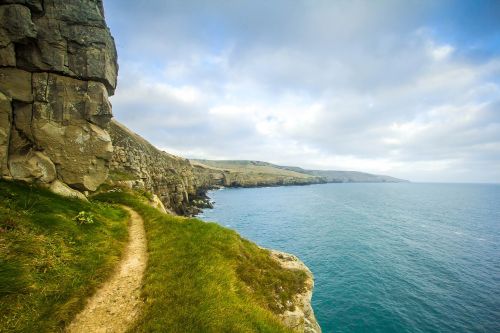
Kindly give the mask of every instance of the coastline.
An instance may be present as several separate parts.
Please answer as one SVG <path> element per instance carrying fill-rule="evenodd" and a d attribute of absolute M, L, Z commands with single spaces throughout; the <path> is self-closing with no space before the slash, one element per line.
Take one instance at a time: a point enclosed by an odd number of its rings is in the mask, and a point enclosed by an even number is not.
<path fill-rule="evenodd" d="M 271 257 L 280 264 L 281 268 L 292 270 L 299 270 L 304 272 L 307 277 L 304 290 L 300 293 L 296 294 L 293 301 L 294 311 L 287 310 L 279 316 L 284 325 L 298 332 L 311 333 L 322 333 L 321 328 L 315 316 L 311 301 L 314 289 L 314 276 L 311 270 L 296 255 L 273 249 L 261 247 L 263 249 L 269 251 Z M 257 186 L 245 187 L 241 186 L 235 187 L 219 187 L 206 190 L 203 194 L 208 205 L 198 212 L 195 217 L 202 219 L 201 215 L 205 209 L 213 209 L 214 200 L 213 202 L 209 196 L 209 192 L 214 191 L 223 190 L 227 188 L 231 189 L 238 188 L 252 188 L 279 187 L 279 185 L 274 186 Z M 292 185 L 280 185 L 282 186 L 294 186 Z M 303 184 L 306 185 L 314 185 L 312 184 Z"/>
<path fill-rule="evenodd" d="M 301 183 L 279 184 L 276 183 L 272 184 L 244 185 L 239 184 L 235 185 L 230 185 L 226 186 L 222 185 L 213 185 L 201 187 L 198 188 L 196 196 L 191 199 L 190 201 L 192 212 L 192 216 L 196 217 L 203 213 L 203 209 L 212 209 L 215 202 L 210 198 L 209 193 L 213 191 L 225 190 L 226 189 L 240 189 L 263 188 L 285 187 L 302 186 L 321 185 L 328 184 L 328 182 L 320 182 L 316 183 Z"/>
<path fill-rule="evenodd" d="M 191 216 L 195 217 L 202 213 L 204 209 L 212 209 L 215 202 L 210 199 L 209 192 L 227 189 L 240 189 L 263 188 L 288 187 L 301 186 L 326 185 L 327 184 L 395 184 L 404 183 L 402 184 L 412 183 L 409 181 L 394 182 L 368 181 L 364 182 L 344 181 L 321 181 L 319 182 L 309 182 L 287 183 L 276 183 L 278 182 L 271 183 L 249 184 L 234 183 L 229 185 L 223 185 L 217 184 L 205 185 L 198 187 L 196 195 L 192 197 L 190 201 L 191 209 Z"/>

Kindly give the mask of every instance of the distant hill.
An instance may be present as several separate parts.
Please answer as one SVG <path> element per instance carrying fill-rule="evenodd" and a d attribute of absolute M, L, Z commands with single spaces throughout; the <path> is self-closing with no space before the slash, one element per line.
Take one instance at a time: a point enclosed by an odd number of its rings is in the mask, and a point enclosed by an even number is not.
<path fill-rule="evenodd" d="M 234 186 L 244 186 L 242 187 L 257 186 L 289 185 L 322 183 L 358 183 L 362 182 L 371 183 L 387 183 L 408 182 L 405 180 L 383 175 L 378 175 L 355 171 L 317 170 L 311 170 L 290 166 L 282 166 L 260 161 L 240 160 L 210 160 L 192 159 L 191 162 L 199 179 L 204 179 L 207 184 L 214 181 L 214 179 L 218 179 L 218 183 L 211 185 Z"/>
<path fill-rule="evenodd" d="M 318 176 L 325 177 L 328 182 L 371 182 L 377 183 L 384 182 L 394 183 L 403 182 L 408 182 L 408 180 L 399 179 L 391 176 L 371 174 L 362 172 L 354 171 L 345 171 L 323 170 L 307 170 L 307 173 Z"/>
<path fill-rule="evenodd" d="M 280 186 L 283 185 L 303 185 L 321 183 L 326 183 L 325 178 L 282 168 L 269 163 L 257 161 L 219 160 L 190 160 L 199 185 L 206 188 L 215 186 L 236 187 Z"/>
<path fill-rule="evenodd" d="M 280 166 L 276 166 L 279 168 L 283 168 L 283 169 L 325 178 L 326 181 L 330 183 L 341 183 L 360 182 L 373 183 L 388 182 L 392 183 L 405 182 L 409 181 L 389 176 L 372 174 L 356 171 L 349 171 L 327 170 L 309 170 L 298 167 Z"/>

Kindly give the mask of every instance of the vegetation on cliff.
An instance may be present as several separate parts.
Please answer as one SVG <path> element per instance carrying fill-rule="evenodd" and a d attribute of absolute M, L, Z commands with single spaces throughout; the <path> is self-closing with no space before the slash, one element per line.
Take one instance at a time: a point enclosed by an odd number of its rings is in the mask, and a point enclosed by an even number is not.
<path fill-rule="evenodd" d="M 128 205 L 138 212 L 144 218 L 148 244 L 148 264 L 143 292 L 145 300 L 145 306 L 141 317 L 133 331 L 163 331 L 167 328 L 172 332 L 289 332 L 277 315 L 294 308 L 294 296 L 304 291 L 307 277 L 305 271 L 285 269 L 271 257 L 269 252 L 242 238 L 235 232 L 214 223 L 206 223 L 200 220 L 163 214 L 148 205 L 144 198 L 124 192 L 110 192 L 97 195 L 96 199 Z"/>
<path fill-rule="evenodd" d="M 303 169 L 299 167 L 277 166 L 279 168 L 290 170 L 314 176 L 323 178 L 326 182 L 331 183 L 390 183 L 409 182 L 406 180 L 384 175 L 379 175 L 356 171 L 349 171 L 327 170 L 313 170 Z"/>
<path fill-rule="evenodd" d="M 0 331 L 16 332 L 29 331 L 51 332 L 63 329 L 83 307 L 85 301 L 112 273 L 127 240 L 127 213 L 116 204 L 124 204 L 136 210 L 144 219 L 148 246 L 148 263 L 142 292 L 145 302 L 140 319 L 132 331 L 164 331 L 167 326 L 171 332 L 289 332 L 281 318 L 286 312 L 295 310 L 295 297 L 308 289 L 306 271 L 298 269 L 285 269 L 271 256 L 270 252 L 242 238 L 235 232 L 214 223 L 206 223 L 200 220 L 164 214 L 151 206 L 147 195 L 124 189 L 98 194 L 89 202 L 61 197 L 46 190 L 21 182 L 0 181 Z"/>
<path fill-rule="evenodd" d="M 0 180 L 0 332 L 55 332 L 61 330 L 83 306 L 85 301 L 112 272 L 127 240 L 127 231 L 126 222 L 128 215 L 121 209 L 105 203 L 93 202 L 64 198 L 50 192 L 25 183 L 11 182 Z"/>
<path fill-rule="evenodd" d="M 257 161 L 248 161 L 226 160 L 222 161 L 206 160 L 191 160 L 198 182 L 201 187 L 212 187 L 216 186 L 237 187 L 274 186 L 285 185 L 303 185 L 321 183 L 325 182 L 322 178 L 311 175 L 290 170 L 281 169 L 274 165 L 269 163 Z"/>
<path fill-rule="evenodd" d="M 406 182 L 404 180 L 382 175 L 378 175 L 354 171 L 316 170 L 311 170 L 290 166 L 282 166 L 266 162 L 245 160 L 205 160 L 193 159 L 191 162 L 193 166 L 195 174 L 199 180 L 201 186 L 205 185 L 235 187 L 275 186 L 282 185 L 301 185 L 321 183 L 369 182 Z"/>

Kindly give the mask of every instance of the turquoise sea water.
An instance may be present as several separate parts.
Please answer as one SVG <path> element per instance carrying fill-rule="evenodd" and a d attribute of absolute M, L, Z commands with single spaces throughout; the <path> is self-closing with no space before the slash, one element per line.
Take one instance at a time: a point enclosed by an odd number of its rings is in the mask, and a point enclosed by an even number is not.
<path fill-rule="evenodd" d="M 297 254 L 315 274 L 313 306 L 323 332 L 500 332 L 500 185 L 446 184 L 411 184 L 330 184 L 305 186 L 245 189 L 228 189 L 210 192 L 210 196 L 216 203 L 214 210 L 206 210 L 201 217 L 236 230 L 245 237 L 263 246 Z"/>

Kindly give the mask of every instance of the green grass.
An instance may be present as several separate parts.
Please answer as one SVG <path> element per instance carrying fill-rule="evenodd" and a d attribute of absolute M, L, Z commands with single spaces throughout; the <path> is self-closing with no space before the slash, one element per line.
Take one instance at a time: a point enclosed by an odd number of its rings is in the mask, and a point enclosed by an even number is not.
<path fill-rule="evenodd" d="M 287 169 L 283 167 L 265 162 L 240 160 L 189 160 L 194 167 L 195 174 L 202 179 L 210 179 L 218 174 L 217 177 L 222 179 L 219 185 L 230 186 L 234 187 L 239 186 L 245 187 L 266 186 L 289 185 L 299 185 L 312 184 L 324 182 L 322 178 L 307 174 Z"/>
<path fill-rule="evenodd" d="M 252 161 L 248 161 L 244 160 L 240 161 L 236 160 L 191 160 L 191 164 L 205 166 L 220 170 L 227 170 L 236 173 L 249 174 L 253 174 L 270 177 L 277 177 L 298 179 L 302 179 L 306 180 L 315 178 L 314 176 L 307 174 L 281 168 L 272 164 L 266 162 Z"/>
<path fill-rule="evenodd" d="M 293 306 L 287 306 L 293 295 L 303 290 L 306 277 L 304 272 L 283 269 L 269 256 L 269 252 L 242 238 L 235 232 L 213 223 L 163 214 L 148 205 L 144 194 L 121 192 L 98 194 L 90 203 L 61 197 L 39 188 L 24 183 L 0 181 L 0 332 L 59 332 L 83 308 L 84 302 L 114 270 L 127 240 L 127 213 L 112 203 L 126 204 L 139 212 L 145 221 L 149 256 L 143 290 L 145 304 L 141 317 L 131 332 L 291 332 L 280 323 L 277 315 Z M 78 224 L 75 218 L 81 212 L 85 222 L 90 215 L 93 223 Z"/>
<path fill-rule="evenodd" d="M 23 183 L 0 181 L 0 332 L 58 332 L 82 309 L 84 302 L 113 271 L 127 241 L 127 213 L 121 209 L 102 202 L 87 203 L 79 200 L 60 197 L 45 190 Z M 73 218 L 83 211 L 92 214 L 93 224 L 78 224 Z"/>
<path fill-rule="evenodd" d="M 128 205 L 137 211 L 144 218 L 148 244 L 148 263 L 143 291 L 145 304 L 142 315 L 132 332 L 290 332 L 280 322 L 277 315 L 287 309 L 286 303 L 296 293 L 303 289 L 306 276 L 304 272 L 284 269 L 269 256 L 269 252 L 242 238 L 235 232 L 214 223 L 206 223 L 197 219 L 178 217 L 163 214 L 145 204 L 142 198 L 123 192 L 98 194 L 95 199 Z"/>
<path fill-rule="evenodd" d="M 125 171 L 119 170 L 111 170 L 109 171 L 108 180 L 117 181 L 126 181 L 135 180 L 139 179 L 134 175 Z"/>

